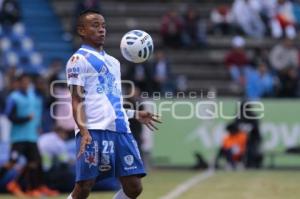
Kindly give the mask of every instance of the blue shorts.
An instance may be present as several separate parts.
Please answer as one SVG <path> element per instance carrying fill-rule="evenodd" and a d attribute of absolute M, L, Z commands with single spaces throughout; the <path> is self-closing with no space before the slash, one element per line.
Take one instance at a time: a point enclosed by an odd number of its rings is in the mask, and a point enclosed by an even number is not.
<path fill-rule="evenodd" d="M 142 177 L 146 175 L 143 164 L 137 144 L 131 133 L 121 133 L 105 130 L 89 130 L 92 140 L 91 144 L 87 146 L 87 147 L 84 153 L 76 162 L 76 182 L 84 180 L 94 179 L 99 180 L 112 177 L 119 177 L 124 176 L 137 175 Z M 80 147 L 81 135 L 78 133 L 76 137 L 76 153 L 78 154 Z"/>

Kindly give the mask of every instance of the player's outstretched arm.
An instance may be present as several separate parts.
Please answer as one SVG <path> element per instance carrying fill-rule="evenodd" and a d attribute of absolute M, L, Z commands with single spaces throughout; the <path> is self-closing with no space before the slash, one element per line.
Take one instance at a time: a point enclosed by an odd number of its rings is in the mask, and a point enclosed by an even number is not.
<path fill-rule="evenodd" d="M 77 158 L 79 158 L 84 152 L 86 148 L 86 145 L 90 144 L 92 140 L 92 139 L 88 130 L 85 125 L 86 118 L 85 115 L 83 103 L 84 99 L 83 97 L 84 91 L 82 86 L 72 85 L 70 85 L 69 89 L 70 89 L 72 100 L 72 106 L 73 116 L 76 123 L 80 131 L 81 136 L 82 136 L 81 140 L 79 153 L 77 154 Z"/>
<path fill-rule="evenodd" d="M 155 124 L 156 123 L 163 123 L 159 120 L 159 116 L 155 114 L 151 113 L 147 111 L 135 111 L 135 118 L 141 123 L 146 125 L 151 131 L 158 130 L 158 129 Z"/>

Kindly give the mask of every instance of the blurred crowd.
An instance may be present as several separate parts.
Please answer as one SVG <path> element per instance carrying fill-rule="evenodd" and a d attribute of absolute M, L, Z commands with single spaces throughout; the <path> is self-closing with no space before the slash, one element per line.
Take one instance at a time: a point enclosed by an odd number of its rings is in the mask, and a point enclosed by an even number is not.
<path fill-rule="evenodd" d="M 196 48 L 204 49 L 204 47 L 209 48 L 208 35 L 216 35 L 216 38 L 223 38 L 233 37 L 232 42 L 232 49 L 227 52 L 224 58 L 224 63 L 233 81 L 242 88 L 247 98 L 255 99 L 263 97 L 297 97 L 300 95 L 299 78 L 299 55 L 298 50 L 295 44 L 300 18 L 300 2 L 295 0 L 294 1 L 284 0 L 267 0 L 263 1 L 253 0 L 234 0 L 232 5 L 223 4 L 211 10 L 210 16 L 205 16 L 197 7 L 187 6 L 183 9 L 178 10 L 174 8 L 170 9 L 162 18 L 160 26 L 160 32 L 163 43 L 160 49 L 156 49 L 153 59 L 148 62 L 140 64 L 135 64 L 127 63 L 127 69 L 123 74 L 123 78 L 131 80 L 140 88 L 142 92 L 148 92 L 149 97 L 155 92 L 161 93 L 168 92 L 174 93 L 184 91 L 188 91 L 188 80 L 186 76 L 182 75 L 174 75 L 173 70 L 172 61 L 168 57 L 168 52 L 164 49 L 172 48 L 183 48 L 187 50 L 192 50 Z M 22 19 L 22 14 L 17 0 L 3 0 L 1 7 L 0 22 L 5 26 L 13 26 Z M 74 16 L 77 16 L 80 10 L 92 8 L 101 10 L 101 2 L 93 0 L 78 0 L 75 4 Z M 271 38 L 279 39 L 276 46 L 264 46 L 260 45 L 254 48 L 248 48 L 247 38 L 254 38 L 261 42 L 263 38 Z M 4 58 L 0 64 L 0 89 L 4 87 L 6 75 L 9 71 Z M 26 62 L 36 63 L 36 59 L 27 60 L 26 58 L 20 59 L 22 66 Z M 13 58 L 9 55 L 3 55 L 9 61 Z M 22 40 L 20 45 L 26 46 L 24 40 Z M 35 68 L 41 65 L 42 64 L 36 64 Z M 47 75 L 47 70 L 42 72 Z M 23 53 L 25 57 L 29 53 Z M 13 68 L 15 64 L 10 64 Z"/>
<path fill-rule="evenodd" d="M 163 41 L 166 46 L 177 48 L 184 47 L 198 47 L 206 45 L 206 26 L 205 21 L 201 18 L 199 14 L 195 8 L 190 7 L 181 15 L 176 9 L 172 9 L 165 14 L 162 18 L 161 23 L 160 33 Z"/>
<path fill-rule="evenodd" d="M 153 95 L 160 95 L 164 96 L 165 93 L 185 92 L 187 88 L 187 82 L 184 76 L 179 76 L 173 75 L 171 69 L 172 67 L 170 61 L 167 56 L 164 50 L 160 49 L 157 49 L 154 55 L 152 60 L 142 63 L 138 64 L 128 63 L 128 67 L 126 71 L 124 71 L 123 76 L 124 79 L 133 81 L 133 82 L 141 91 L 141 95 L 145 97 L 145 98 L 150 97 Z"/>
<path fill-rule="evenodd" d="M 0 3 L 0 24 L 3 25 L 12 25 L 20 21 L 21 19 L 21 12 L 20 7 L 17 0 L 2 0 Z"/>
<path fill-rule="evenodd" d="M 206 20 L 207 16 L 201 13 L 201 8 L 193 7 L 188 7 L 182 10 L 170 9 L 162 18 L 160 32 L 162 38 L 165 45 L 173 47 L 185 47 L 202 46 L 206 44 L 207 34 L 222 35 L 233 35 L 237 34 L 259 39 L 266 37 L 271 37 L 277 39 L 285 37 L 292 39 L 296 37 L 299 29 L 300 19 L 300 2 L 297 0 L 266 0 L 262 1 L 258 0 L 234 0 L 231 6 L 227 4 L 223 4 L 211 10 L 209 20 Z"/>
<path fill-rule="evenodd" d="M 211 10 L 209 21 L 205 20 L 208 17 L 201 15 L 201 10 L 194 7 L 188 7 L 181 12 L 173 8 L 163 16 L 161 22 L 160 34 L 164 45 L 174 49 L 182 48 L 186 49 L 193 48 L 201 49 L 210 47 L 207 41 L 207 35 L 215 35 L 215 39 L 232 38 L 231 45 L 232 48 L 226 52 L 223 63 L 227 69 L 235 86 L 242 88 L 245 97 L 249 99 L 258 99 L 264 97 L 300 97 L 300 66 L 299 62 L 300 58 L 299 50 L 296 45 L 300 21 L 300 2 L 287 0 L 234 0 L 231 6 L 227 4 L 223 4 Z M 274 38 L 271 43 L 278 43 L 270 47 L 264 39 Z M 253 38 L 259 43 L 266 43 L 263 45 L 257 45 L 254 48 L 248 45 L 255 46 Z"/>
<path fill-rule="evenodd" d="M 278 44 L 274 46 L 269 50 L 262 48 L 257 48 L 252 52 L 247 52 L 245 49 L 245 42 L 244 38 L 237 36 L 232 39 L 232 48 L 226 55 L 224 59 L 224 64 L 227 68 L 234 82 L 244 88 L 245 92 L 245 96 L 249 99 L 259 99 L 263 97 L 269 97 L 292 98 L 300 96 L 299 77 L 300 72 L 299 57 L 299 50 L 296 48 L 292 39 L 286 38 L 280 40 Z"/>
<path fill-rule="evenodd" d="M 58 81 L 64 79 L 64 64 L 62 60 L 56 59 L 51 63 L 45 76 L 37 74 L 30 74 L 24 73 L 14 66 L 7 68 L 2 83 L 3 86 L 0 92 L 0 145 L 4 146 L 10 143 L 10 151 L 5 149 L 1 155 L 0 168 L 0 188 L 6 182 L 6 189 L 17 196 L 21 197 L 25 196 L 38 197 L 43 195 L 50 196 L 58 195 L 57 191 L 49 189 L 47 185 L 57 182 L 59 177 L 63 176 L 67 179 L 72 180 L 74 176 L 71 171 L 74 160 L 74 155 L 68 151 L 67 139 L 71 141 L 74 136 L 73 131 L 75 124 L 71 115 L 71 110 L 67 103 L 70 99 L 65 82 Z M 64 190 L 72 187 L 61 186 Z M 8 175 L 13 172 L 15 175 Z"/>

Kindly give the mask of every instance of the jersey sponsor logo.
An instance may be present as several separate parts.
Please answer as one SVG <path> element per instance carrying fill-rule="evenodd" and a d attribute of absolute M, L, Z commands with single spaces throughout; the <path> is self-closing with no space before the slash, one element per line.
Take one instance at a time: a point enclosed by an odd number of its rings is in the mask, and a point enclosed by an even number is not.
<path fill-rule="evenodd" d="M 80 68 L 78 67 L 71 67 L 67 69 L 67 77 L 70 78 L 78 78 L 80 72 Z"/>
<path fill-rule="evenodd" d="M 133 155 L 128 155 L 124 156 L 125 163 L 129 166 L 131 166 L 133 164 L 134 160 Z"/>
<path fill-rule="evenodd" d="M 80 72 L 80 68 L 78 67 L 71 67 L 67 69 L 67 73 L 79 73 Z"/>
<path fill-rule="evenodd" d="M 99 84 L 95 85 L 97 86 L 96 88 L 96 92 L 100 94 L 104 93 L 107 94 L 111 94 L 115 96 L 120 96 L 122 94 L 120 89 L 118 88 L 118 84 L 115 82 L 111 84 Z M 109 81 L 108 79 L 107 81 Z"/>
<path fill-rule="evenodd" d="M 103 172 L 111 170 L 111 165 L 100 165 L 99 168 L 100 171 Z"/>
<path fill-rule="evenodd" d="M 67 71 L 67 73 L 72 73 L 72 68 L 68 68 Z"/>
<path fill-rule="evenodd" d="M 125 167 L 124 170 L 132 170 L 137 169 L 137 166 L 133 166 L 129 167 Z"/>
<path fill-rule="evenodd" d="M 80 68 L 78 67 L 72 67 L 68 69 L 68 72 L 75 73 L 79 73 L 80 72 Z"/>
<path fill-rule="evenodd" d="M 68 76 L 68 78 L 78 78 L 79 74 L 75 73 L 69 73 Z"/>

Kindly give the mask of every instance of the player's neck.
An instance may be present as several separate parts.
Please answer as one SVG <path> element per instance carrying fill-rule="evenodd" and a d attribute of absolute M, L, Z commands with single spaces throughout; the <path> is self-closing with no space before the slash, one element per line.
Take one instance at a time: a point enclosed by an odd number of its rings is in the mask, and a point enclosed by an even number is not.
<path fill-rule="evenodd" d="M 103 50 L 103 46 L 101 44 L 101 46 L 93 44 L 89 42 L 83 42 L 83 45 L 86 45 L 91 47 L 97 51 L 99 52 Z"/>

